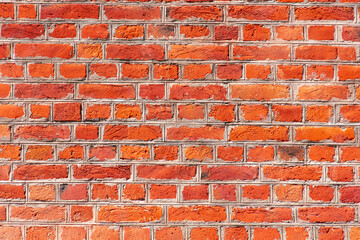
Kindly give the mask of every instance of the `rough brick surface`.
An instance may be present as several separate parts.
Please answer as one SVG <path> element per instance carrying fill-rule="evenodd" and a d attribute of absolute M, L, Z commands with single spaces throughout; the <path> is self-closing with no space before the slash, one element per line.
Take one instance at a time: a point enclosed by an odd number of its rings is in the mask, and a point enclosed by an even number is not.
<path fill-rule="evenodd" d="M 292 240 L 360 240 L 360 174 L 360 29 L 359 0 L 116 0 L 3 0 L 0 4 L 0 164 L 0 240 Z"/>

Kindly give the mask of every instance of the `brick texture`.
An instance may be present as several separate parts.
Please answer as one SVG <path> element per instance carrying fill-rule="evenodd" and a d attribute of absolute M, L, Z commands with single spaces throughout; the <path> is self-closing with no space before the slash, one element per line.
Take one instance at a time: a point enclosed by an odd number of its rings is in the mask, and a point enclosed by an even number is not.
<path fill-rule="evenodd" d="M 360 192 L 360 83 L 360 31 L 359 0 L 281 0 L 259 1 L 216 0 L 9 0 L 0 2 L 0 240 L 7 240 L 341 240 L 360 240 L 359 214 Z"/>

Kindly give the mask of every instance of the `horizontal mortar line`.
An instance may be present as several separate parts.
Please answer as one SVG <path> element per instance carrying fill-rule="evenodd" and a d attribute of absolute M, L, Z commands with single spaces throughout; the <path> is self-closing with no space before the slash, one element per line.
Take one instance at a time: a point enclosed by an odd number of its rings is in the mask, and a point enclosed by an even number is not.
<path fill-rule="evenodd" d="M 348 127 L 346 126 L 356 127 L 360 126 L 360 123 L 327 123 L 323 124 L 315 123 L 309 123 L 301 122 L 297 123 L 293 122 L 231 122 L 224 123 L 220 122 L 199 122 L 195 121 L 189 122 L 184 121 L 172 122 L 167 122 L 147 121 L 143 122 L 123 121 L 124 122 L 113 120 L 115 121 L 91 122 L 93 121 L 73 122 L 28 122 L 4 121 L 0 121 L 0 124 L 4 125 L 4 124 L 16 127 L 24 125 L 33 126 L 40 125 L 63 126 L 75 126 L 80 125 L 86 123 L 94 125 L 109 126 L 126 125 L 131 126 L 146 125 L 157 126 L 166 128 L 167 126 L 172 128 L 177 127 L 199 127 L 203 126 L 220 127 L 230 127 L 243 126 L 256 127 L 256 126 L 269 127 L 279 126 L 288 127 Z M 103 141 L 143 141 L 141 140 L 128 140 L 130 139 L 116 140 L 106 139 Z M 197 140 L 168 139 L 166 140 L 171 141 L 195 141 Z M 202 141 L 218 141 L 215 139 L 205 139 Z M 149 141 L 162 141 L 157 139 L 151 140 Z M 242 140 L 245 141 L 253 141 L 251 140 Z M 85 140 L 90 142 L 93 140 Z M 65 139 L 60 141 L 66 141 Z"/>
<path fill-rule="evenodd" d="M 194 145 L 198 144 L 199 145 L 211 145 L 220 146 L 228 144 L 229 145 L 243 144 L 247 143 L 259 145 L 296 145 L 323 145 L 344 146 L 354 146 L 354 144 L 358 145 L 357 141 L 343 143 L 329 142 L 310 142 L 312 141 L 304 142 L 299 141 L 297 142 L 291 142 L 289 141 L 285 142 L 267 141 L 257 140 L 252 141 L 191 141 L 181 141 L 180 144 Z M 107 141 L 109 142 L 88 142 L 87 144 L 91 145 L 98 144 L 102 145 L 127 144 L 132 145 L 136 144 L 140 145 L 149 144 L 151 143 L 157 145 L 175 145 L 176 141 L 169 142 L 165 141 L 140 142 L 132 141 L 134 142 L 124 141 L 125 142 L 117 141 L 111 141 L 113 142 Z M 41 144 L 52 145 L 50 144 L 59 145 L 66 145 L 64 144 L 70 145 L 83 144 L 86 142 L 79 142 L 73 141 L 69 142 L 63 141 L 65 142 L 56 141 L 58 142 L 44 141 L 16 141 L 12 142 L 4 141 L 0 141 L 1 144 L 10 144 L 14 145 L 25 144 Z"/>
<path fill-rule="evenodd" d="M 288 41 L 279 39 L 275 39 L 263 41 L 256 41 L 234 40 L 215 40 L 210 38 L 202 39 L 201 38 L 197 39 L 182 38 L 174 39 L 135 39 L 131 40 L 123 39 L 108 39 L 104 40 L 82 39 L 65 39 L 61 40 L 57 39 L 43 39 L 39 38 L 31 39 L 5 38 L 0 38 L 0 43 L 19 44 L 44 44 L 44 40 L 48 44 L 93 44 L 120 45 L 124 44 L 129 45 L 141 44 L 144 45 L 151 44 L 155 44 L 155 43 L 160 45 L 169 44 L 183 45 L 187 44 L 195 44 L 189 46 L 196 46 L 202 44 L 208 45 L 212 44 L 227 45 L 231 45 L 258 46 L 264 47 L 264 44 L 272 46 L 286 45 L 288 46 L 292 45 L 297 46 L 309 46 L 313 45 L 324 46 L 328 46 L 335 43 L 335 46 L 343 46 L 341 45 L 357 47 L 357 45 L 360 41 L 334 40 L 326 40 L 322 41 L 318 40 L 296 40 Z M 268 24 L 265 26 L 284 26 L 284 24 L 280 25 L 272 25 Z M 136 25 L 142 25 L 144 24 L 138 23 Z M 351 25 L 349 25 L 343 25 L 347 27 Z M 356 25 L 352 27 L 359 27 Z M 29 40 L 33 40 L 30 43 Z M 288 25 L 291 26 L 296 26 L 294 25 Z"/>
<path fill-rule="evenodd" d="M 9 62 L 14 63 L 18 62 L 31 63 L 74 63 L 72 62 L 81 63 L 129 63 L 129 61 L 137 64 L 141 63 L 148 64 L 166 64 L 164 63 L 172 64 L 176 64 L 197 63 L 201 62 L 205 64 L 217 64 L 234 63 L 248 64 L 253 63 L 266 64 L 268 65 L 273 64 L 277 64 L 281 65 L 286 64 L 293 64 L 326 65 L 358 65 L 360 62 L 357 60 L 341 61 L 343 60 L 314 60 L 298 59 L 292 60 L 288 59 L 270 60 L 234 60 L 230 59 L 226 60 L 206 59 L 207 60 L 197 59 L 178 59 L 148 60 L 126 59 L 109 59 L 107 58 L 95 60 L 91 60 L 81 59 L 80 61 L 73 58 L 66 59 L 60 60 L 57 57 L 53 62 L 51 58 L 42 57 L 44 58 L 30 58 L 18 58 L 4 59 L 0 60 L 0 62 L 9 63 Z"/>
<path fill-rule="evenodd" d="M 358 221 L 351 221 L 351 223 L 337 222 L 327 222 L 317 223 L 295 222 L 282 222 L 270 223 L 266 222 L 260 223 L 249 223 L 237 221 L 231 222 L 221 221 L 223 222 L 209 221 L 190 221 L 184 220 L 184 222 L 168 221 L 169 222 L 160 221 L 140 223 L 141 222 L 82 222 L 82 226 L 136 226 L 159 227 L 163 226 L 166 227 L 170 226 L 177 227 L 177 226 L 184 227 L 193 227 L 197 226 L 206 227 L 224 227 L 228 226 L 249 227 L 249 228 L 258 226 L 265 227 L 269 225 L 274 227 L 278 226 L 278 228 L 290 226 L 301 227 L 299 226 L 308 227 L 330 226 L 349 227 L 358 227 L 359 225 Z M 53 222 L 55 221 L 48 222 L 36 220 L 37 221 L 29 222 L 32 220 L 17 221 L 1 222 L 2 225 L 11 226 L 9 225 L 19 224 L 22 226 L 46 225 L 49 226 L 79 226 L 79 223 L 61 222 Z"/>

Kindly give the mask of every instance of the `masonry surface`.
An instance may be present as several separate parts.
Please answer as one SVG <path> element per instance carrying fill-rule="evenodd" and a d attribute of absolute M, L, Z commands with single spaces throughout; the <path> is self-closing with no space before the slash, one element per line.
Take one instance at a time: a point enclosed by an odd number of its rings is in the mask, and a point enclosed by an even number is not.
<path fill-rule="evenodd" d="M 105 1 L 33 1 L 0 2 L 0 240 L 273 240 L 277 239 L 296 240 L 360 240 L 359 130 L 360 122 L 360 49 L 359 0 L 318 0 L 235 1 L 197 0 Z"/>

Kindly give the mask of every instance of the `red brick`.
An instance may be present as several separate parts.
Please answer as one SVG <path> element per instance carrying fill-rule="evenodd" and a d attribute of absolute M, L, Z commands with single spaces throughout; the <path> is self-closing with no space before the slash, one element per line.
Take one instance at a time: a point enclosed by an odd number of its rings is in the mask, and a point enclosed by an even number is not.
<path fill-rule="evenodd" d="M 149 25 L 148 28 L 148 38 L 151 39 L 173 39 L 175 36 L 175 26 L 171 25 Z"/>
<path fill-rule="evenodd" d="M 260 46 L 262 47 L 256 46 L 245 46 L 235 45 L 233 51 L 233 58 L 236 60 L 285 60 L 290 59 L 290 47 L 288 46 Z"/>
<path fill-rule="evenodd" d="M 264 146 L 266 147 L 261 146 L 257 146 L 255 147 L 250 147 L 248 148 L 247 161 L 250 162 L 260 162 L 273 161 L 274 159 L 274 147 L 270 146 Z"/>
<path fill-rule="evenodd" d="M 104 239 L 113 240 L 120 240 L 119 236 L 119 232 L 120 232 L 118 227 L 100 226 L 93 226 L 91 230 L 91 240 L 100 240 Z"/>
<path fill-rule="evenodd" d="M 94 120 L 109 119 L 111 114 L 111 106 L 107 104 L 94 104 L 92 105 L 87 105 L 85 119 L 90 120 Z"/>
<path fill-rule="evenodd" d="M 0 236 L 5 240 L 21 240 L 22 238 L 22 228 L 19 226 L 0 226 Z"/>
<path fill-rule="evenodd" d="M 147 20 L 145 21 L 154 20 L 160 20 L 161 16 L 161 11 L 160 7 L 139 6 L 111 5 L 106 5 L 104 8 L 104 12 L 106 17 L 110 20 L 117 20 L 121 19 L 126 20 Z"/>
<path fill-rule="evenodd" d="M 331 116 L 332 118 L 332 113 L 333 111 L 332 106 L 326 106 L 308 105 L 306 109 L 306 120 L 312 122 L 329 122 L 330 118 Z"/>
<path fill-rule="evenodd" d="M 241 105 L 240 108 L 240 115 L 244 120 L 249 121 L 258 121 L 265 120 L 267 119 L 269 110 L 267 106 L 263 105 Z"/>
<path fill-rule="evenodd" d="M 61 234 L 61 239 L 64 240 L 79 240 L 86 239 L 87 233 L 86 234 L 86 229 L 83 227 L 76 227 L 68 226 L 64 226 L 60 228 Z"/>
<path fill-rule="evenodd" d="M 179 68 L 177 65 L 169 64 L 171 65 L 159 64 L 155 64 L 154 67 L 154 79 L 165 80 L 171 80 L 178 79 L 179 75 Z"/>
<path fill-rule="evenodd" d="M 192 221 L 211 222 L 218 222 L 225 221 L 226 219 L 226 212 L 224 207 L 216 206 L 190 206 L 186 207 L 186 206 L 175 207 L 171 206 L 168 210 L 168 220 L 171 222 Z"/>
<path fill-rule="evenodd" d="M 0 118 L 16 119 L 21 118 L 24 116 L 24 109 L 22 106 L 7 104 L 0 104 Z"/>
<path fill-rule="evenodd" d="M 114 167 L 112 166 L 108 166 L 104 167 L 99 165 L 75 165 L 74 168 L 74 178 L 77 179 L 129 179 L 131 174 L 131 170 L 129 165 L 119 165 Z"/>
<path fill-rule="evenodd" d="M 258 126 L 237 126 L 239 127 L 235 127 L 230 130 L 229 140 L 232 141 L 240 141 L 249 140 L 254 141 L 259 140 L 266 141 L 270 140 L 277 141 L 288 141 L 288 128 L 283 126 L 264 127 Z"/>
<path fill-rule="evenodd" d="M 69 126 L 65 126 L 45 125 L 40 125 L 36 126 L 28 125 L 26 126 L 18 126 L 15 130 L 15 136 L 14 134 L 15 139 L 34 140 L 48 141 L 59 140 L 63 139 L 63 140 L 71 138 L 70 137 L 70 130 Z"/>
<path fill-rule="evenodd" d="M 142 113 L 141 110 L 141 106 L 139 105 L 133 105 L 121 104 L 117 104 L 115 107 L 115 118 L 118 119 L 134 119 L 141 120 Z"/>
<path fill-rule="evenodd" d="M 272 179 L 276 179 L 284 181 L 291 180 L 300 180 L 304 181 L 311 180 L 320 180 L 322 176 L 322 167 L 314 166 L 264 166 L 263 169 L 263 173 L 265 178 Z"/>
<path fill-rule="evenodd" d="M 25 199 L 25 191 L 24 186 L 20 185 L 13 185 L 5 184 L 1 184 L 0 187 L 0 198 L 3 199 Z"/>
<path fill-rule="evenodd" d="M 253 233 L 253 240 L 263 240 L 261 239 L 275 240 L 280 239 L 280 234 L 278 229 L 274 228 L 264 228 L 256 227 L 258 228 L 254 228 Z"/>
<path fill-rule="evenodd" d="M 158 139 L 162 138 L 162 129 L 158 126 L 142 125 L 138 126 L 116 125 L 106 125 L 104 131 L 103 139 L 106 140 L 141 140 L 146 141 Z"/>
<path fill-rule="evenodd" d="M 57 121 L 81 121 L 81 103 L 58 103 L 54 104 L 54 120 Z"/>
<path fill-rule="evenodd" d="M 328 167 L 328 170 L 327 175 L 332 181 L 339 182 L 352 182 L 354 178 L 354 171 L 353 167 L 347 166 L 330 166 L 332 167 Z"/>
<path fill-rule="evenodd" d="M 185 65 L 184 68 L 184 76 L 182 76 L 186 79 L 192 80 L 199 79 L 207 79 L 211 78 L 212 73 L 212 69 L 210 65 L 202 65 L 196 64 L 192 64 L 190 65 Z"/>
<path fill-rule="evenodd" d="M 213 196 L 215 200 L 236 201 L 237 199 L 237 195 L 236 186 L 234 185 L 228 185 L 222 184 L 220 185 L 213 185 Z"/>
<path fill-rule="evenodd" d="M 234 208 L 231 216 L 232 220 L 244 222 L 249 223 L 260 223 L 267 222 L 267 223 L 284 222 L 290 221 L 293 219 L 291 209 L 289 208 L 261 208 L 249 207 L 247 208 Z"/>
<path fill-rule="evenodd" d="M 73 160 L 71 159 L 82 160 L 84 157 L 84 147 L 82 146 L 76 145 L 74 146 L 68 146 L 62 149 L 60 148 L 58 148 L 58 156 L 60 160 Z"/>
<path fill-rule="evenodd" d="M 301 65 L 278 65 L 277 76 L 278 79 L 283 80 L 301 80 L 303 77 L 303 66 Z"/>
<path fill-rule="evenodd" d="M 194 19 L 209 21 L 221 21 L 223 13 L 221 8 L 214 6 L 180 6 L 178 7 L 169 7 L 167 10 L 167 14 L 170 19 L 177 20 L 183 20 Z"/>
<path fill-rule="evenodd" d="M 92 190 L 92 199 L 95 200 L 97 199 L 102 200 L 117 200 L 119 199 L 118 188 L 116 185 L 112 185 L 104 184 L 98 183 L 100 184 L 94 184 Z"/>
<path fill-rule="evenodd" d="M 162 185 L 151 184 L 151 188 L 149 189 L 150 199 L 176 199 L 177 191 L 176 185 L 172 185 L 160 184 Z"/>
<path fill-rule="evenodd" d="M 242 188 L 242 197 L 246 199 L 259 200 L 268 200 L 270 196 L 270 187 L 267 185 L 259 185 L 261 186 L 253 185 L 244 185 Z"/>
<path fill-rule="evenodd" d="M 11 209 L 11 214 L 10 218 L 16 220 L 22 221 L 26 220 L 35 221 L 43 221 L 58 222 L 65 221 L 65 215 L 66 211 L 65 207 L 57 206 L 36 207 L 24 206 L 12 206 Z"/>
<path fill-rule="evenodd" d="M 102 48 L 101 44 L 78 44 L 77 53 L 79 58 L 96 59 L 101 59 L 103 55 Z M 85 79 L 86 73 L 82 73 L 81 77 Z M 77 71 L 79 71 L 78 69 Z M 61 69 L 60 70 L 61 72 Z"/>
<path fill-rule="evenodd" d="M 240 5 L 236 6 L 230 6 L 228 12 L 229 10 L 229 18 L 232 19 L 239 19 L 254 20 L 277 21 L 285 21 L 289 19 L 289 8 L 288 6 L 284 6 L 258 5 L 249 5 L 241 6 L 243 5 Z"/>
<path fill-rule="evenodd" d="M 270 40 L 270 34 L 271 36 L 270 28 L 266 27 L 265 27 L 262 25 L 256 25 L 248 24 L 243 27 L 243 37 L 244 41 L 263 41 Z"/>
<path fill-rule="evenodd" d="M 94 4 L 53 4 L 51 5 L 42 5 L 41 8 L 41 19 L 55 19 L 53 18 L 60 19 L 98 19 L 99 17 L 99 6 Z"/>
<path fill-rule="evenodd" d="M 230 65 L 218 65 L 217 70 L 217 77 L 221 79 L 228 80 L 234 80 L 242 78 L 242 65 L 234 65 L 236 64 Z"/>
<path fill-rule="evenodd" d="M 220 85 L 208 84 L 210 85 L 201 86 L 179 85 L 172 85 L 170 88 L 170 99 L 175 100 L 184 100 L 195 99 L 199 100 L 204 99 L 225 100 L 226 100 L 226 92 L 227 92 L 226 88 L 221 85 Z"/>
<path fill-rule="evenodd" d="M 178 160 L 178 150 L 179 152 L 178 146 L 154 146 L 154 159 L 157 160 L 169 160 L 171 161 Z"/>
<path fill-rule="evenodd" d="M 191 127 L 182 126 L 184 127 L 174 127 L 168 128 L 167 132 L 167 136 L 166 136 L 168 140 L 196 140 L 200 139 L 207 140 L 222 140 L 224 136 L 224 130 L 226 130 L 222 127 L 215 127 L 211 126 L 201 127 L 195 127 L 189 128 Z"/>
<path fill-rule="evenodd" d="M 35 4 L 22 4 L 18 5 L 18 18 L 25 19 L 35 19 L 37 15 L 36 6 Z"/>
<path fill-rule="evenodd" d="M 309 232 L 310 229 L 309 228 L 297 227 L 286 227 L 285 232 L 286 230 L 286 239 L 289 240 L 304 240 L 308 239 L 309 235 L 310 235 Z"/>
<path fill-rule="evenodd" d="M 146 107 L 147 112 L 146 119 L 149 120 L 164 120 L 171 119 L 173 116 L 171 105 L 157 105 L 147 104 Z"/>
<path fill-rule="evenodd" d="M 114 37 L 116 38 L 127 39 L 143 39 L 144 37 L 144 27 L 139 25 L 122 25 L 116 28 Z"/>
<path fill-rule="evenodd" d="M 122 195 L 123 198 L 129 200 L 145 200 L 145 185 L 143 184 L 126 184 L 123 190 Z"/>
<path fill-rule="evenodd" d="M 352 128 L 344 128 L 344 129 L 337 127 L 299 127 L 295 129 L 295 140 L 298 141 L 316 141 L 318 142 L 324 140 L 331 140 L 334 142 L 340 142 L 350 141 L 354 139 L 354 129 Z"/>
<path fill-rule="evenodd" d="M 139 88 L 139 96 L 144 99 L 149 99 L 153 100 L 160 99 L 164 98 L 165 94 L 165 85 L 163 84 L 141 84 Z"/>
<path fill-rule="evenodd" d="M 73 57 L 73 46 L 72 46 L 68 44 L 57 44 L 35 43 L 18 43 L 16 44 L 15 45 L 15 57 L 24 58 L 28 58 L 26 57 L 32 58 L 36 57 L 43 58 L 52 58 L 69 59 Z"/>
<path fill-rule="evenodd" d="M 257 79 L 266 80 L 270 78 L 271 78 L 271 66 L 269 65 L 257 65 L 249 64 L 247 65 L 246 66 L 246 78 L 249 79 Z"/>
<path fill-rule="evenodd" d="M 295 51 L 295 55 L 296 59 L 303 60 L 333 60 L 337 59 L 338 53 L 338 51 L 337 47 L 333 46 L 324 46 L 316 45 L 312 46 L 306 45 L 307 46 L 302 46 L 296 47 Z"/>
<path fill-rule="evenodd" d="M 155 206 L 101 206 L 98 211 L 98 221 L 103 222 L 114 222 L 112 223 L 121 222 L 141 222 L 139 223 L 146 222 L 158 221 L 161 219 L 163 212 L 161 207 Z"/>
<path fill-rule="evenodd" d="M 345 65 L 341 65 L 339 66 L 338 67 L 338 74 L 339 80 L 353 80 L 360 79 L 360 75 L 359 73 L 360 67 L 358 66 Z"/>
<path fill-rule="evenodd" d="M 324 227 L 320 227 L 319 230 L 319 240 L 325 240 L 329 239 L 338 240 L 344 240 L 344 234 L 343 229 L 339 228 Z"/>
<path fill-rule="evenodd" d="M 126 85 L 106 84 L 80 84 L 79 87 L 79 96 L 82 98 L 88 98 L 101 99 L 105 98 L 110 99 L 121 99 L 119 98 L 128 99 L 134 99 L 135 97 L 135 90 L 133 85 Z"/>
<path fill-rule="evenodd" d="M 136 227 L 125 227 L 123 228 L 124 234 L 124 239 L 128 239 L 130 240 L 132 239 L 150 240 L 150 228 Z"/>
<path fill-rule="evenodd" d="M 192 180 L 195 176 L 196 172 L 196 168 L 193 166 L 171 165 L 172 166 L 158 165 L 143 165 L 137 167 L 137 177 L 139 178 L 150 179 L 171 179 L 188 180 Z"/>
<path fill-rule="evenodd" d="M 92 25 L 88 25 L 84 26 L 81 30 L 81 38 L 88 39 L 107 39 L 109 36 L 108 24 L 92 24 Z"/>
<path fill-rule="evenodd" d="M 51 63 L 45 64 L 47 63 L 41 64 L 33 63 L 35 64 L 30 64 L 28 65 L 28 69 L 30 77 L 35 78 L 53 78 L 54 76 L 54 64 L 49 64 Z"/>
<path fill-rule="evenodd" d="M 163 60 L 164 56 L 164 50 L 162 46 L 158 45 L 121 45 L 109 44 L 106 48 L 107 58 L 110 59 L 133 60 Z"/>
<path fill-rule="evenodd" d="M 275 29 L 276 33 L 276 37 L 280 39 L 288 41 L 299 40 L 303 40 L 304 38 L 303 27 L 301 26 L 276 26 Z"/>
<path fill-rule="evenodd" d="M 318 6 L 314 7 L 299 7 L 295 8 L 295 20 L 336 20 L 340 21 L 347 20 L 353 20 L 354 18 L 354 9 L 350 7 L 329 7 Z"/>
<path fill-rule="evenodd" d="M 224 161 L 242 161 L 243 159 L 243 154 L 244 150 L 243 147 L 237 146 L 218 146 L 217 149 L 217 159 L 220 159 Z"/>
<path fill-rule="evenodd" d="M 44 26 L 40 24 L 3 24 L 1 27 L 1 37 L 6 38 L 17 38 L 22 39 L 26 38 L 31 39 L 38 38 L 43 36 L 45 31 Z"/>
<path fill-rule="evenodd" d="M 239 36 L 239 28 L 236 26 L 229 26 L 221 25 L 219 26 L 215 26 L 215 31 L 214 36 L 215 40 L 238 40 Z"/>
<path fill-rule="evenodd" d="M 87 184 L 72 184 L 74 185 L 67 184 L 63 184 L 61 185 L 60 186 L 60 199 L 63 200 L 87 200 L 88 196 L 87 189 Z"/>
<path fill-rule="evenodd" d="M 334 40 L 334 38 L 335 26 L 309 26 L 308 29 L 308 36 L 310 40 Z"/>
<path fill-rule="evenodd" d="M 9 18 L 13 19 L 14 17 L 14 5 L 10 3 L 3 3 L 1 4 L 0 5 L 0 17 L 3 18 Z"/>
<path fill-rule="evenodd" d="M 7 98 L 10 94 L 11 89 L 11 85 L 7 84 L 0 84 L 0 98 Z"/>
<path fill-rule="evenodd" d="M 68 169 L 66 165 L 18 165 L 14 171 L 14 179 L 17 180 L 31 180 L 50 179 L 59 179 L 68 178 Z"/>
<path fill-rule="evenodd" d="M 120 158 L 122 159 L 133 160 L 148 160 L 150 157 L 150 151 L 149 147 L 145 146 L 134 146 L 124 145 L 120 147 L 121 156 L 120 154 Z"/>
<path fill-rule="evenodd" d="M 333 66 L 327 65 L 309 65 L 307 69 L 307 78 L 310 80 L 332 80 L 334 77 L 334 70 Z"/>
<path fill-rule="evenodd" d="M 218 233 L 218 229 L 214 227 L 195 227 L 197 228 L 192 228 L 190 232 L 190 239 L 193 240 L 201 240 L 205 238 L 208 240 L 218 240 L 219 238 Z"/>
<path fill-rule="evenodd" d="M 297 97 L 300 100 L 330 100 L 335 99 L 344 100 L 348 98 L 350 94 L 350 92 L 348 86 L 328 85 L 304 85 L 299 87 Z"/>
<path fill-rule="evenodd" d="M 29 145 L 27 148 L 25 156 L 25 160 L 49 160 L 53 159 L 53 153 L 54 151 L 52 146 L 44 145 Z"/>
<path fill-rule="evenodd" d="M 302 106 L 298 105 L 273 105 L 274 120 L 276 121 L 287 122 L 301 122 L 302 120 Z"/>
<path fill-rule="evenodd" d="M 77 35 L 77 29 L 75 24 L 56 24 L 55 26 L 51 26 L 49 30 L 49 36 L 52 38 L 57 38 L 61 39 L 66 38 L 75 38 Z"/>
<path fill-rule="evenodd" d="M 229 58 L 229 51 L 227 46 L 211 45 L 170 45 L 169 48 L 170 49 L 168 53 L 169 57 L 169 59 L 176 59 L 185 60 L 189 59 L 196 60 L 228 60 Z"/>
<path fill-rule="evenodd" d="M 205 26 L 189 25 L 180 25 L 180 35 L 185 38 L 208 38 L 210 34 L 210 32 L 209 28 Z"/>
<path fill-rule="evenodd" d="M 275 193 L 278 200 L 278 201 L 285 202 L 298 202 L 302 200 L 303 198 L 303 193 L 304 187 L 301 185 L 276 185 L 274 188 Z"/>
<path fill-rule="evenodd" d="M 248 240 L 248 233 L 246 228 L 242 227 L 227 227 L 226 229 L 225 227 L 224 240 Z"/>
<path fill-rule="evenodd" d="M 286 99 L 290 97 L 290 95 L 289 90 L 290 90 L 289 86 L 283 85 L 260 84 L 255 84 L 253 85 L 232 85 L 230 86 L 231 92 L 231 98 L 236 99 L 236 98 L 245 100 L 249 100 L 266 101 L 274 99 Z"/>
<path fill-rule="evenodd" d="M 182 240 L 183 238 L 183 233 L 181 228 L 179 227 L 162 227 L 164 228 L 160 228 L 156 229 L 155 236 L 156 239 L 159 240 L 166 240 L 170 239 L 175 240 Z"/>
<path fill-rule="evenodd" d="M 209 189 L 208 191 L 209 186 L 207 185 L 194 185 L 192 186 L 184 186 L 183 190 L 182 191 L 183 200 L 185 201 L 198 200 L 208 200 L 209 198 Z"/>
<path fill-rule="evenodd" d="M 324 162 L 322 161 L 333 162 L 334 160 L 335 153 L 335 149 L 334 147 L 326 146 L 310 146 L 308 151 L 309 157 L 311 161 L 317 161 Z"/>
<path fill-rule="evenodd" d="M 0 145 L 0 159 L 7 160 L 20 160 L 20 158 L 21 146 L 11 145 Z"/>
<path fill-rule="evenodd" d="M 202 166 L 201 169 L 201 178 L 204 180 L 253 180 L 257 178 L 258 176 L 258 167 L 250 166 L 228 166 L 224 165 L 226 166 Z"/>
<path fill-rule="evenodd" d="M 38 226 L 36 227 L 30 227 L 26 229 L 26 240 L 36 239 L 40 239 L 55 240 L 56 235 L 56 231 L 54 227 L 42 227 Z"/>
<path fill-rule="evenodd" d="M 118 74 L 117 73 L 117 66 L 114 64 L 110 64 L 94 63 L 96 64 L 91 64 L 90 69 L 91 73 L 91 77 L 94 78 L 98 79 L 99 78 L 117 78 Z"/>
<path fill-rule="evenodd" d="M 322 186 L 312 185 L 314 186 L 309 186 L 309 195 L 312 200 L 317 201 L 329 202 L 330 201 L 334 198 L 334 188 L 329 186 Z"/>
<path fill-rule="evenodd" d="M 298 209 L 298 216 L 300 220 L 306 221 L 312 223 L 316 223 L 337 222 L 344 222 L 353 221 L 355 217 L 355 211 L 353 208 L 347 207 L 304 207 Z"/>

